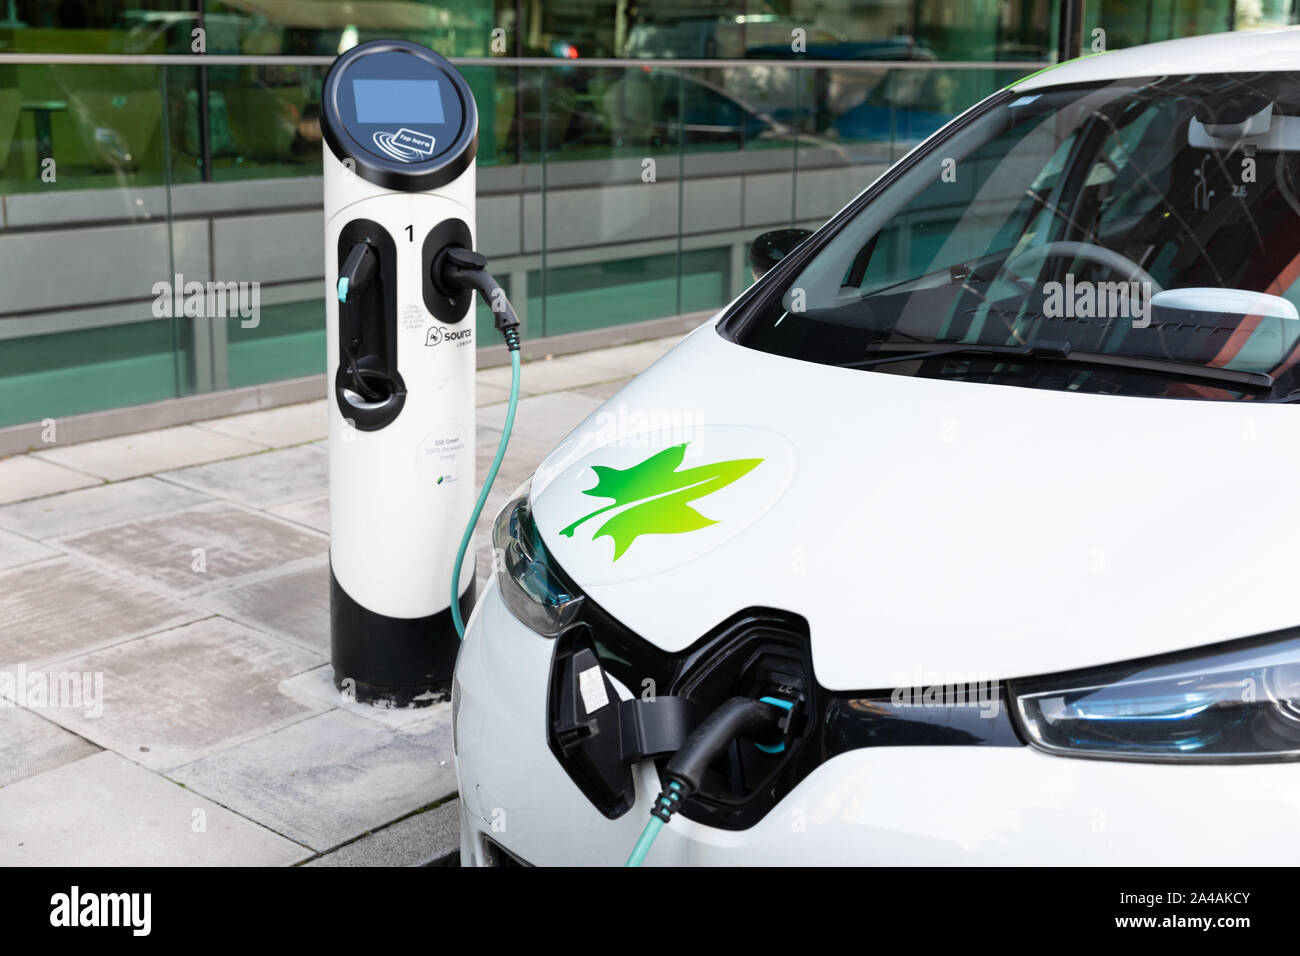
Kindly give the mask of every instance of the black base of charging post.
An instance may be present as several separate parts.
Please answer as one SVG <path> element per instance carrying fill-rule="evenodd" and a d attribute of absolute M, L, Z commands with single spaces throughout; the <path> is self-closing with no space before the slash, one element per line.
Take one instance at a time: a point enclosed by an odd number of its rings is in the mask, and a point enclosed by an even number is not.
<path fill-rule="evenodd" d="M 428 706 L 449 699 L 453 672 L 460 643 L 449 608 L 424 618 L 409 619 L 388 617 L 360 606 L 341 586 L 331 570 L 331 654 L 336 688 L 358 701 L 379 706 L 400 708 Z M 468 618 L 475 604 L 476 586 L 473 580 L 458 602 L 463 620 Z"/>

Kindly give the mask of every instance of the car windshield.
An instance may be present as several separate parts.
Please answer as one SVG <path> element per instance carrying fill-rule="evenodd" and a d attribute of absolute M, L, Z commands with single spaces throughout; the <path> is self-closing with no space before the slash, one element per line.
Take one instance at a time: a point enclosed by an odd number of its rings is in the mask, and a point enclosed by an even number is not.
<path fill-rule="evenodd" d="M 860 365 L 889 352 L 910 353 L 906 360 L 870 363 L 869 372 L 928 376 L 1036 387 L 1163 397 L 1265 400 L 1300 388 L 1300 74 L 1288 72 L 1151 78 L 1006 93 L 919 154 L 829 239 L 775 302 L 737 335 L 741 344 L 790 357 L 833 365 Z M 1206 368 L 1257 373 L 1254 387 L 1241 386 L 1229 375 L 1191 374 Z M 935 343 L 969 344 L 977 348 L 915 357 Z M 1087 356 L 1126 356 L 1122 363 L 1088 363 Z M 1008 346 L 1035 354 L 1006 354 Z"/>

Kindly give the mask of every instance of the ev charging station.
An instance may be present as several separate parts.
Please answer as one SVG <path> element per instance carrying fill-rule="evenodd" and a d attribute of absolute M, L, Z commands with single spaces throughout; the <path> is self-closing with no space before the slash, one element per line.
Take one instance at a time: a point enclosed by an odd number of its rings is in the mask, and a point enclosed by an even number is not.
<path fill-rule="evenodd" d="M 471 558 L 452 588 L 453 569 L 461 565 L 456 546 L 475 508 L 475 337 L 471 290 L 500 293 L 474 249 L 477 110 L 467 82 L 445 58 L 417 44 L 383 39 L 358 46 L 337 58 L 322 89 L 329 408 L 331 644 L 336 686 L 361 701 L 390 706 L 418 706 L 447 698 L 461 629 L 474 601 L 474 564 Z M 513 311 L 502 294 L 494 297 L 499 327 L 517 347 Z"/>

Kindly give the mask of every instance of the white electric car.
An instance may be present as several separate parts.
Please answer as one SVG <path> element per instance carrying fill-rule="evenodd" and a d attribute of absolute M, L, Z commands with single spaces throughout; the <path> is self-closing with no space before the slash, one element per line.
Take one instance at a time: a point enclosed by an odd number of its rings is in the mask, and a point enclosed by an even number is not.
<path fill-rule="evenodd" d="M 657 807 L 669 818 L 645 857 L 646 864 L 1279 864 L 1300 856 L 1300 348 L 1300 31 L 1198 37 L 1090 57 L 1026 78 L 972 108 L 911 152 L 726 308 L 592 414 L 555 449 L 495 520 L 496 570 L 471 619 L 456 670 L 453 707 L 465 864 L 623 864 Z M 695 770 L 672 769 L 691 743 Z"/>

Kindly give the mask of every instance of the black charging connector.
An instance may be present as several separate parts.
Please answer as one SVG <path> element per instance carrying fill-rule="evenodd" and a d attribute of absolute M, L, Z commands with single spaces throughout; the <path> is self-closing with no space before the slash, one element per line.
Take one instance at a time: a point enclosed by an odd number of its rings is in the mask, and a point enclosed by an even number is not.
<path fill-rule="evenodd" d="M 431 280 L 440 294 L 453 298 L 468 289 L 479 292 L 494 315 L 495 327 L 504 337 L 508 351 L 517 351 L 520 346 L 517 316 L 504 291 L 487 269 L 487 259 L 481 254 L 454 244 L 443 249 L 434 258 L 431 269 Z"/>
<path fill-rule="evenodd" d="M 350 306 L 366 292 L 378 271 L 378 255 L 370 243 L 362 241 L 354 244 L 340 270 L 337 293 L 340 303 L 344 307 Z M 359 310 L 352 308 L 345 308 L 345 315 L 341 317 L 344 341 L 350 349 L 356 349 L 360 344 L 362 332 Z"/>
<path fill-rule="evenodd" d="M 379 257 L 375 247 L 366 241 L 359 241 L 352 248 L 340 269 L 337 291 L 340 313 L 340 326 L 342 333 L 342 349 L 347 360 L 354 391 L 368 401 L 379 401 L 382 396 L 367 384 L 358 365 L 357 354 L 362 338 L 362 318 L 359 303 L 378 273 Z"/>
<path fill-rule="evenodd" d="M 722 704 L 700 723 L 682 746 L 669 760 L 664 770 L 665 786 L 651 813 L 666 822 L 681 807 L 682 802 L 702 786 L 708 768 L 734 740 L 768 741 L 788 734 L 793 726 L 794 710 L 784 701 L 772 702 L 746 697 L 733 697 Z"/>

